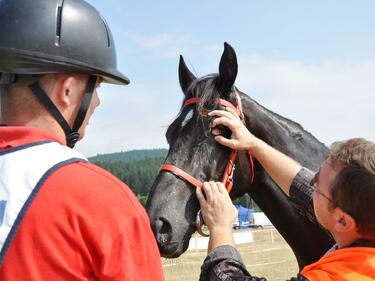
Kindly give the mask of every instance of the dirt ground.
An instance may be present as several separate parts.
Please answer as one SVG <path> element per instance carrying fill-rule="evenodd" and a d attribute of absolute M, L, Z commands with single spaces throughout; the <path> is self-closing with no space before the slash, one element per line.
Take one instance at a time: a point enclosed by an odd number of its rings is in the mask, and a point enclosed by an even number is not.
<path fill-rule="evenodd" d="M 253 275 L 261 277 L 267 277 L 267 281 L 276 281 L 285 280 L 297 274 L 298 270 L 298 266 L 292 251 L 282 237 L 274 228 L 259 230 L 251 230 L 254 235 L 254 242 L 236 245 L 246 265 L 249 272 Z M 190 250 L 177 259 L 166 259 L 162 258 L 163 265 L 166 281 L 190 281 L 199 279 L 200 267 L 206 255 L 206 250 Z"/>

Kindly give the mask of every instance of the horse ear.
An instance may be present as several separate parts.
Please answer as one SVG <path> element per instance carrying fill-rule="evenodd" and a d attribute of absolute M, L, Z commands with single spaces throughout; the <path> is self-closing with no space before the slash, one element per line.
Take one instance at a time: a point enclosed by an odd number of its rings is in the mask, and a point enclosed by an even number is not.
<path fill-rule="evenodd" d="M 220 87 L 223 91 L 223 93 L 228 93 L 232 88 L 234 84 L 238 71 L 238 66 L 237 61 L 236 54 L 232 46 L 230 46 L 226 41 L 224 44 L 224 51 L 221 58 L 219 68 L 219 85 Z"/>
<path fill-rule="evenodd" d="M 190 71 L 186 65 L 182 55 L 180 55 L 179 66 L 179 80 L 181 88 L 185 94 L 188 88 L 191 84 L 196 78 Z"/>

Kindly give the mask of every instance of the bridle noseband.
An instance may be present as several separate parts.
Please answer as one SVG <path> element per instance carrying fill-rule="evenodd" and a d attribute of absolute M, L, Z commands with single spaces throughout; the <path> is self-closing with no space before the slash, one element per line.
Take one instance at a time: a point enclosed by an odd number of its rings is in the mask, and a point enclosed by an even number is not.
<path fill-rule="evenodd" d="M 196 187 L 203 188 L 203 183 L 199 180 L 174 165 L 167 163 L 160 166 L 160 171 L 167 171 L 172 173 L 181 179 L 187 182 Z M 235 162 L 239 151 L 232 149 L 230 156 L 223 175 L 222 181 L 228 193 L 232 190 L 233 184 L 233 176 L 235 168 Z M 242 121 L 244 124 L 244 117 L 242 109 L 242 105 L 241 100 L 238 93 L 236 91 L 237 104 L 237 108 L 231 103 L 223 99 L 218 98 L 214 101 L 219 105 L 233 109 Z M 209 236 L 202 231 L 202 227 L 204 223 L 200 211 L 198 211 L 196 219 L 197 232 L 203 236 Z M 189 105 L 196 104 L 200 102 L 200 98 L 193 98 L 187 99 L 183 105 L 183 109 Z M 249 161 L 251 169 L 251 183 L 254 179 L 254 165 L 251 153 L 249 150 L 248 153 Z"/>

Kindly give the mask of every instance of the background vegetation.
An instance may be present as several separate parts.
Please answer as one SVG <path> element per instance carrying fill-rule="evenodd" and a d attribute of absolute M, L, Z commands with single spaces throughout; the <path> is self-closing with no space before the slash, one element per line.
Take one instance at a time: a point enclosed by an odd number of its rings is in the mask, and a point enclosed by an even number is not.
<path fill-rule="evenodd" d="M 161 165 L 165 160 L 168 151 L 165 149 L 152 149 L 148 150 L 137 150 L 107 154 L 102 154 L 89 158 L 91 162 L 105 169 L 110 172 L 128 185 L 137 196 L 141 203 L 145 205 L 152 184 L 155 179 Z M 259 209 L 250 197 L 247 194 L 242 197 L 234 200 L 234 204 L 240 204 L 245 207 L 250 208 Z"/>
<path fill-rule="evenodd" d="M 165 160 L 167 153 L 167 149 L 154 149 L 150 150 L 136 150 L 132 151 L 98 155 L 89 159 L 93 163 L 105 169 L 110 172 L 128 185 L 137 196 L 141 203 L 145 205 L 152 184 L 155 179 L 161 165 Z"/>

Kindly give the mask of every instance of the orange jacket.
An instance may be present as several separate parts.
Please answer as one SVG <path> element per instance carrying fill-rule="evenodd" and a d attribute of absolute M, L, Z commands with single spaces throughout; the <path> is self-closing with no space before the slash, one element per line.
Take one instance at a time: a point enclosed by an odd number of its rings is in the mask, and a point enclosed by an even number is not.
<path fill-rule="evenodd" d="M 318 261 L 303 268 L 300 274 L 312 281 L 375 281 L 375 248 L 367 247 L 349 247 L 347 248 L 339 249 L 325 255 Z"/>

